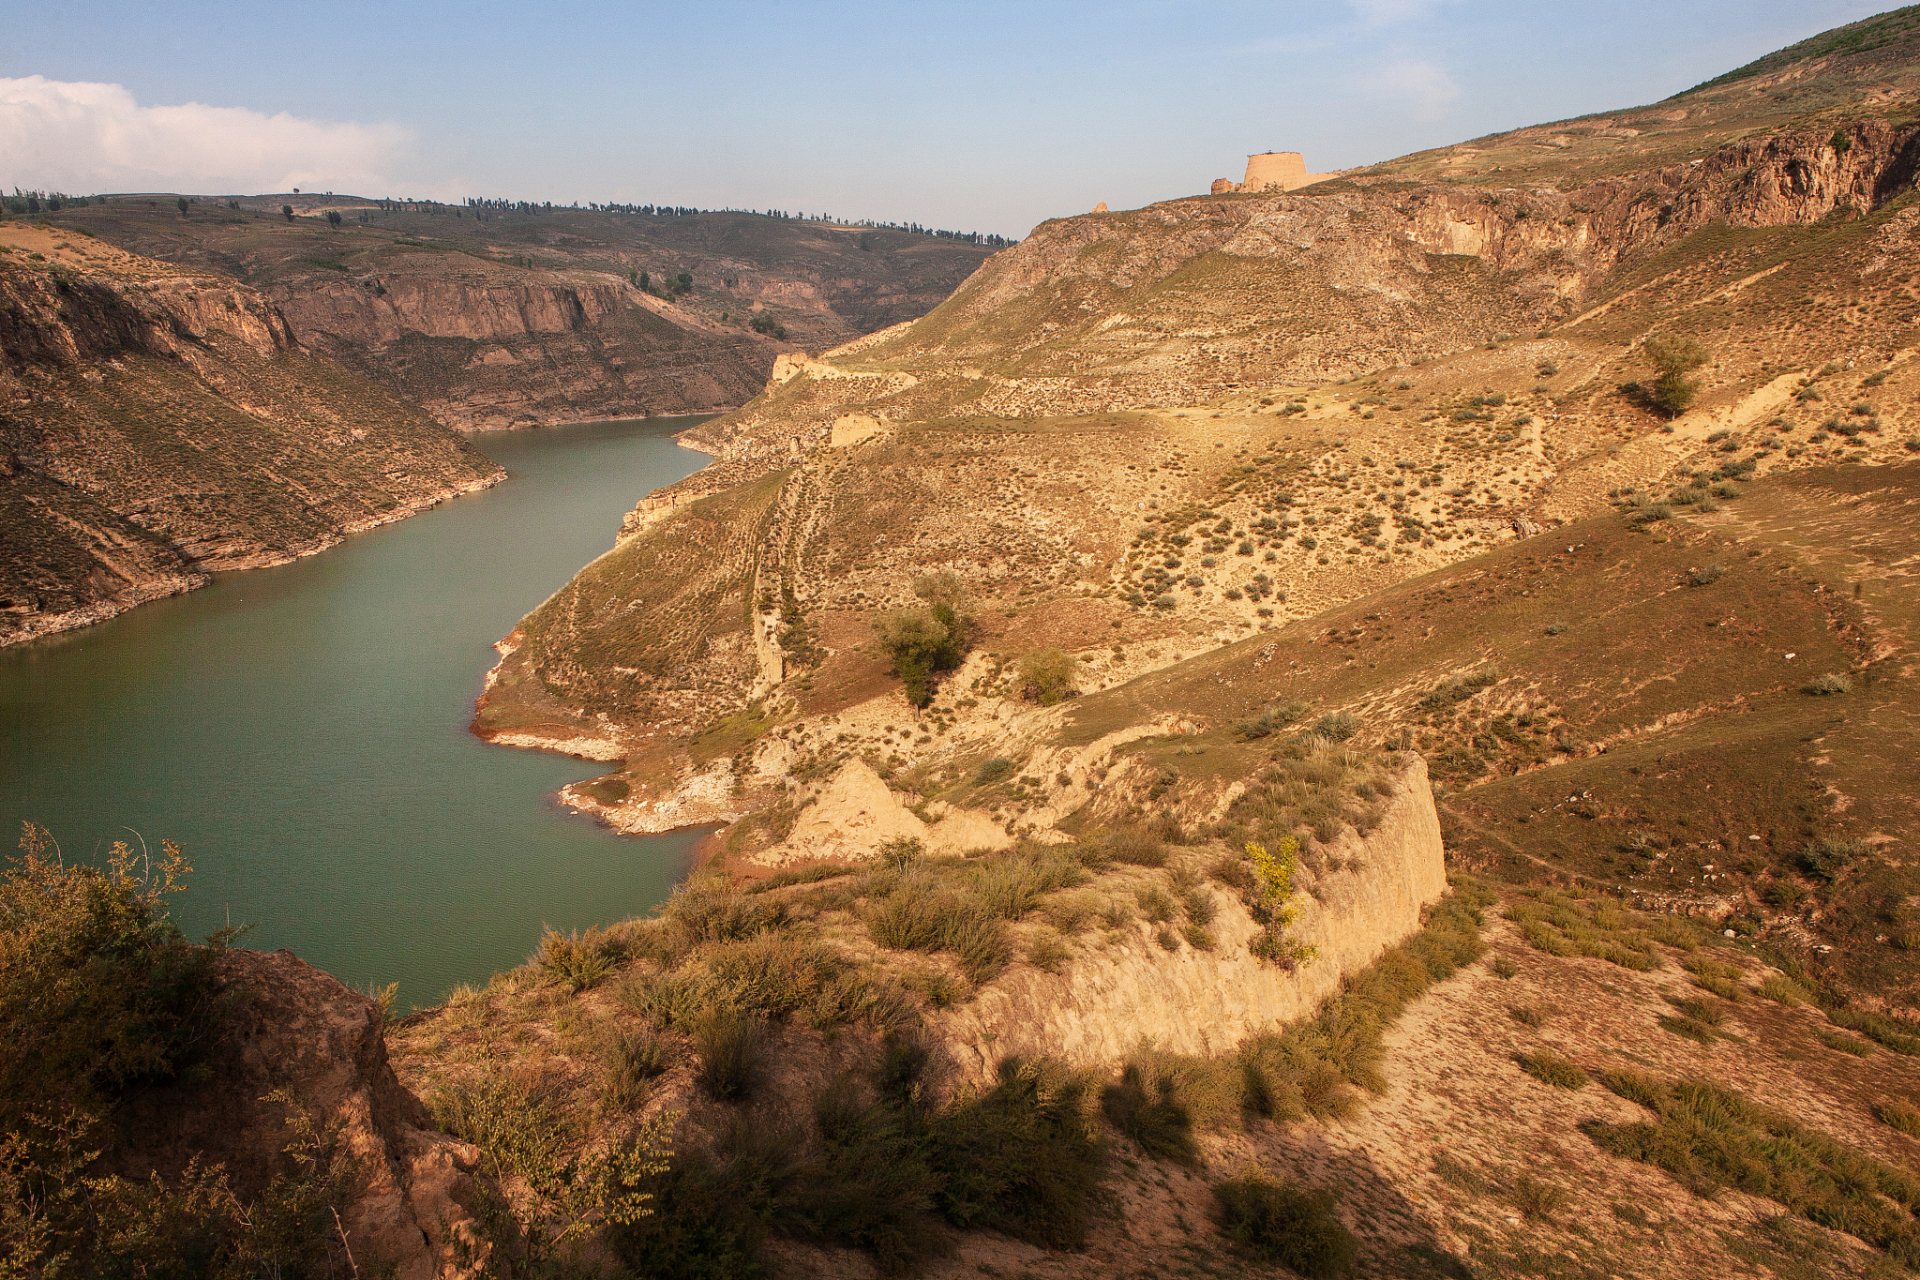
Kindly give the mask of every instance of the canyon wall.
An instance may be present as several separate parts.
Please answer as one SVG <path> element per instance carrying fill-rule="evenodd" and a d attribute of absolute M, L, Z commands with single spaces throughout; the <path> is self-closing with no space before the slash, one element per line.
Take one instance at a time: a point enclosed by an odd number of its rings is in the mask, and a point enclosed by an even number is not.
<path fill-rule="evenodd" d="M 502 471 L 459 437 L 390 391 L 301 346 L 285 316 L 262 294 L 221 277 L 191 274 L 66 233 L 13 224 L 0 232 L 0 496 L 0 645 L 100 620 L 143 601 L 198 586 L 209 572 L 283 563 L 501 479 Z"/>

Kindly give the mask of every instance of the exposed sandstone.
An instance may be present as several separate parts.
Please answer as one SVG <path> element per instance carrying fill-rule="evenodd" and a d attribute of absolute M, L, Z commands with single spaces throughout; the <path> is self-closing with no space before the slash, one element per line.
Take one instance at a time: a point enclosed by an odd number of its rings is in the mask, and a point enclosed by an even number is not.
<path fill-rule="evenodd" d="M 1006 1055 L 1053 1055 L 1079 1066 L 1109 1066 L 1143 1043 L 1190 1055 L 1227 1052 L 1248 1036 L 1310 1014 L 1346 978 L 1419 929 L 1422 910 L 1447 890 L 1441 833 L 1424 762 L 1415 756 L 1387 799 L 1379 826 L 1363 837 L 1349 827 L 1330 844 L 1328 857 L 1344 868 L 1314 878 L 1303 873 L 1293 902 L 1299 912 L 1287 935 L 1314 949 L 1313 957 L 1291 970 L 1253 956 L 1247 948 L 1261 931 L 1238 900 L 1221 896 L 1212 951 L 1164 952 L 1151 942 L 1147 925 L 1136 921 L 1137 944 L 1080 953 L 1057 975 L 1022 967 L 981 991 L 971 1003 L 942 1015 L 938 1025 L 963 1073 L 983 1080 Z"/>

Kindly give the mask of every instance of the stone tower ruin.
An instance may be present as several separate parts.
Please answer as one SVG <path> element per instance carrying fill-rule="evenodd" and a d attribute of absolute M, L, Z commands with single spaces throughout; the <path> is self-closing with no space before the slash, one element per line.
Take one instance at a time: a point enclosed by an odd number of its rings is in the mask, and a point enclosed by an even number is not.
<path fill-rule="evenodd" d="M 1337 176 L 1332 173 L 1307 173 L 1302 152 L 1268 152 L 1249 155 L 1244 180 L 1236 185 L 1227 179 L 1218 179 L 1211 185 L 1213 194 L 1229 192 L 1290 191 Z"/>

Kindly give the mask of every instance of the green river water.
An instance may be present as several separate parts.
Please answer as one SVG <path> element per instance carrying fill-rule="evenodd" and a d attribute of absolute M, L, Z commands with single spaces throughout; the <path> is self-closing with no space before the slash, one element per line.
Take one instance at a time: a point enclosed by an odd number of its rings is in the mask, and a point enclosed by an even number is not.
<path fill-rule="evenodd" d="M 511 473 L 505 483 L 279 568 L 224 575 L 206 589 L 140 607 L 105 624 L 0 652 L 0 815 L 9 845 L 23 818 L 51 828 L 67 858 L 98 859 L 115 839 L 179 840 L 194 869 L 173 914 L 196 937 L 230 922 L 253 925 L 242 946 L 290 949 L 356 987 L 399 981 L 401 1007 L 424 1005 L 527 957 L 545 925 L 568 929 L 645 912 L 686 873 L 699 832 L 625 839 L 552 803 L 551 792 L 606 766 L 481 743 L 465 730 L 496 640 L 612 541 L 621 516 L 645 492 L 696 471 L 706 459 L 669 438 L 701 418 L 655 418 L 483 436 L 476 443 Z"/>

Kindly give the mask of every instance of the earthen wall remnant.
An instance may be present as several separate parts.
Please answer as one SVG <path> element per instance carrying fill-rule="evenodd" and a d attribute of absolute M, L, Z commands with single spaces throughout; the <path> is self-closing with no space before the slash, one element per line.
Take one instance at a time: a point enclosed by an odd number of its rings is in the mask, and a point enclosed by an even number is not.
<path fill-rule="evenodd" d="M 1213 180 L 1211 194 L 1222 194 L 1231 192 L 1292 191 L 1339 175 L 1335 173 L 1312 174 L 1306 171 L 1303 154 L 1296 152 L 1269 152 L 1249 155 L 1244 180 L 1236 184 L 1225 178 Z"/>

